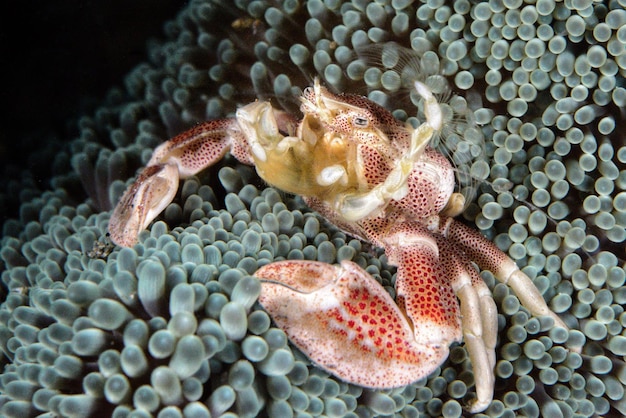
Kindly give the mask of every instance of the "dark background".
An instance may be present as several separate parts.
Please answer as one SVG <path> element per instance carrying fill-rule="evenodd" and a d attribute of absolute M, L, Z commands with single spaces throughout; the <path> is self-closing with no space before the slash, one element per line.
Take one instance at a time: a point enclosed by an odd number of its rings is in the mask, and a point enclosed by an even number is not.
<path fill-rule="evenodd" d="M 163 23 L 174 18 L 186 2 L 182 0 L 58 0 L 60 1 L 5 2 L 0 18 L 0 61 L 3 77 L 0 92 L 0 166 L 10 163 L 20 164 L 33 147 L 34 139 L 53 135 L 63 140 L 70 140 L 71 122 L 82 114 L 90 114 L 101 102 L 109 88 L 115 85 L 122 85 L 125 74 L 146 57 L 146 43 L 148 39 L 164 40 Z"/>

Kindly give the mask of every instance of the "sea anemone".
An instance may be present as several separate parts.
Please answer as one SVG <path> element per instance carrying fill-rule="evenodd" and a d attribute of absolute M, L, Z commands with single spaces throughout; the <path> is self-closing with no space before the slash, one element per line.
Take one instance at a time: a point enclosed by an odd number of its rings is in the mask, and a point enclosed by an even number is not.
<path fill-rule="evenodd" d="M 418 58 L 421 77 L 455 95 L 442 98 L 451 111 L 447 126 L 463 123 L 454 115 L 463 114 L 467 124 L 440 139 L 458 167 L 465 165 L 460 187 L 477 187 L 477 194 L 462 216 L 513 258 L 572 329 L 551 328 L 551 322 L 531 317 L 507 286 L 496 283 L 489 271 L 481 274 L 493 292 L 499 311 L 495 399 L 482 416 L 603 416 L 626 413 L 624 400 L 626 340 L 625 334 L 626 144 L 623 133 L 626 103 L 626 13 L 623 2 L 501 0 L 485 2 L 324 0 L 246 1 L 192 0 L 165 28 L 166 42 L 150 44 L 147 60 L 129 73 L 123 87 L 113 88 L 98 111 L 77 123 L 81 134 L 57 153 L 51 191 L 41 192 L 32 187 L 21 195 L 19 217 L 4 224 L 1 250 L 3 303 L 0 307 L 0 341 L 5 363 L 0 378 L 0 413 L 6 417 L 111 415 L 116 416 L 372 416 L 385 415 L 458 417 L 474 386 L 471 364 L 462 344 L 453 346 L 448 361 L 427 378 L 403 388 L 375 391 L 343 383 L 317 368 L 293 347 L 256 301 L 260 288 L 255 269 L 274 260 L 301 258 L 329 262 L 352 259 L 393 291 L 394 272 L 381 252 L 345 234 L 309 210 L 300 199 L 266 187 L 251 169 L 229 158 L 207 172 L 184 181 L 176 198 L 133 248 L 113 248 L 105 238 L 110 211 L 137 168 L 146 163 L 155 145 L 203 120 L 232 116 L 237 106 L 260 98 L 297 114 L 297 96 L 317 75 L 332 90 L 365 94 L 403 119 L 422 118 L 410 99 L 404 100 L 396 69 L 400 47 L 410 48 Z M 376 66 L 371 65 L 372 50 L 380 56 Z M 75 192 L 79 179 L 86 192 Z M 582 347 L 581 355 L 567 347 Z"/>

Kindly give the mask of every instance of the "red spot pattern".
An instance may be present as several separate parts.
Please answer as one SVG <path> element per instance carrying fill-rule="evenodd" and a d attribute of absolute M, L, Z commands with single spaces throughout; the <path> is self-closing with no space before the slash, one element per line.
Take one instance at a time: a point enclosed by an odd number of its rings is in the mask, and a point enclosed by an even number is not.
<path fill-rule="evenodd" d="M 399 266 L 396 279 L 397 303 L 418 326 L 420 321 L 428 321 L 440 327 L 456 327 L 458 323 L 458 303 L 454 297 L 450 298 L 451 291 L 448 280 L 450 272 L 444 268 L 437 252 L 433 247 L 434 243 L 429 237 L 429 233 L 421 225 L 408 223 L 396 228 L 401 231 L 398 246 L 387 246 L 386 251 L 388 258 Z M 405 234 L 415 242 L 406 242 Z M 424 237 L 423 243 L 417 238 Z"/>
<path fill-rule="evenodd" d="M 515 263 L 493 243 L 489 241 L 477 231 L 466 226 L 449 218 L 445 218 L 442 222 L 445 229 L 442 232 L 444 236 L 457 245 L 468 255 L 468 258 L 477 263 L 482 270 L 488 270 L 492 272 L 497 276 L 503 271 L 507 269 L 516 269 Z"/>
<path fill-rule="evenodd" d="M 327 320 L 330 316 L 332 322 L 330 329 L 340 336 L 349 338 L 349 343 L 355 348 L 360 351 L 370 352 L 375 346 L 378 357 L 387 359 L 396 358 L 405 361 L 410 358 L 412 362 L 419 361 L 419 354 L 409 347 L 414 337 L 404 330 L 397 316 L 397 311 L 391 309 L 386 302 L 377 295 L 370 293 L 366 288 L 358 288 L 350 292 L 348 297 L 342 299 L 342 309 L 335 309 L 327 313 Z M 368 278 L 364 280 L 372 280 Z"/>
<path fill-rule="evenodd" d="M 408 180 L 409 192 L 406 197 L 399 201 L 393 203 L 393 206 L 399 209 L 404 213 L 417 220 L 426 218 L 430 216 L 436 215 L 443 210 L 454 190 L 455 181 L 453 172 L 449 161 L 435 150 L 427 148 L 424 154 L 420 160 L 414 164 L 414 168 Z"/>
<path fill-rule="evenodd" d="M 259 277 L 292 284 L 288 287 L 264 282 L 259 300 L 277 324 L 302 351 L 320 366 L 347 381 L 370 387 L 399 387 L 426 376 L 447 357 L 447 344 L 416 341 L 411 328 L 391 297 L 364 270 L 353 263 L 343 262 L 340 268 L 316 262 L 277 262 L 263 267 L 257 272 Z M 296 273 L 312 273 L 302 282 L 302 275 Z M 367 321 L 362 321 L 363 314 L 367 317 Z M 299 292 L 308 288 L 306 294 Z"/>
<path fill-rule="evenodd" d="M 357 150 L 363 161 L 363 165 L 362 169 L 365 179 L 370 186 L 374 186 L 381 183 L 385 180 L 392 168 L 389 160 L 389 156 L 385 156 L 381 155 L 378 149 L 364 145 L 358 145 Z"/>

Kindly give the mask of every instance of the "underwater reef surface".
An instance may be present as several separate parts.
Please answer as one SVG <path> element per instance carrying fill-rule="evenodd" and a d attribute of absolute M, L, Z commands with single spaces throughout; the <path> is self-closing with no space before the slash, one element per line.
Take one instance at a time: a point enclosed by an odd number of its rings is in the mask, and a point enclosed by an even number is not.
<path fill-rule="evenodd" d="M 394 272 L 382 253 L 342 233 L 305 207 L 301 199 L 264 186 L 252 169 L 230 159 L 182 183 L 177 197 L 133 248 L 111 248 L 105 240 L 110 209 L 156 145 L 200 121 L 232 115 L 237 106 L 260 98 L 297 113 L 297 95 L 318 75 L 331 90 L 364 94 L 391 109 L 398 118 L 421 119 L 397 72 L 406 57 L 399 46 L 411 48 L 419 58 L 421 76 L 433 90 L 444 93 L 446 83 L 454 93 L 445 106 L 448 128 L 441 142 L 459 169 L 460 189 L 476 195 L 462 217 L 497 243 L 534 281 L 554 311 L 560 314 L 571 330 L 552 328 L 551 321 L 530 317 L 513 293 L 486 271 L 481 274 L 492 290 L 500 313 L 494 401 L 481 416 L 618 416 L 626 413 L 625 253 L 626 229 L 626 2 L 496 0 L 484 2 L 431 0 L 192 1 L 165 28 L 166 42 L 151 42 L 147 59 L 128 74 L 122 87 L 113 88 L 95 113 L 78 121 L 79 136 L 58 150 L 52 162 L 51 190 L 42 192 L 28 175 L 13 182 L 0 200 L 19 199 L 19 218 L 5 222 L 2 233 L 1 267 L 0 344 L 3 354 L 0 381 L 0 414 L 9 417 L 46 416 L 186 417 L 233 416 L 460 416 L 475 387 L 470 362 L 462 344 L 452 347 L 449 359 L 432 376 L 400 389 L 374 391 L 343 383 L 315 367 L 293 347 L 256 302 L 261 285 L 252 275 L 259 266 L 283 258 L 357 262 L 392 291 Z M 368 65 L 375 54 L 379 65 Z M 582 346 L 582 354 L 567 350 Z"/>

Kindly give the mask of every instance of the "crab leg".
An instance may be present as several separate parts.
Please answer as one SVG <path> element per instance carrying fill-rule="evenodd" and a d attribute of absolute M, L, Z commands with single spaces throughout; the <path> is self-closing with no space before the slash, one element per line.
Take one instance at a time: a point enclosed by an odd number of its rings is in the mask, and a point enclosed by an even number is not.
<path fill-rule="evenodd" d="M 139 232 L 147 227 L 158 214 L 166 208 L 175 196 L 180 179 L 191 176 L 221 160 L 229 150 L 244 163 L 250 163 L 246 150 L 234 144 L 245 144 L 238 123 L 233 119 L 223 119 L 204 123 L 173 138 L 155 149 L 149 162 L 132 185 L 127 189 L 114 210 L 109 221 L 109 230 L 111 241 L 122 246 L 131 246 L 136 243 Z"/>
<path fill-rule="evenodd" d="M 469 412 L 478 412 L 484 410 L 491 403 L 495 383 L 494 370 L 496 360 L 495 355 L 495 348 L 497 340 L 497 329 L 498 323 L 496 306 L 490 291 L 473 266 L 468 263 L 466 259 L 461 256 L 462 251 L 441 236 L 437 236 L 437 245 L 442 254 L 441 261 L 450 285 L 460 302 L 463 338 L 473 368 L 476 393 L 476 399 L 468 407 Z"/>
<path fill-rule="evenodd" d="M 548 316 L 554 319 L 555 325 L 567 329 L 567 325 L 549 308 L 539 291 L 528 276 L 521 272 L 515 262 L 478 232 L 450 218 L 442 218 L 439 224 L 439 233 L 458 245 L 468 256 L 478 264 L 481 269 L 491 271 L 499 281 L 512 287 L 521 303 L 535 316 Z"/>
<path fill-rule="evenodd" d="M 290 260 L 265 265 L 254 274 L 262 280 L 260 302 L 280 328 L 284 330 L 292 342 L 312 360 L 322 368 L 348 382 L 371 388 L 389 388 L 402 386 L 427 376 L 449 355 L 448 342 L 432 338 L 426 341 L 415 340 L 413 328 L 420 324 L 409 324 L 404 314 L 381 285 L 355 263 L 344 261 L 338 267 L 319 262 L 298 260 Z"/>

